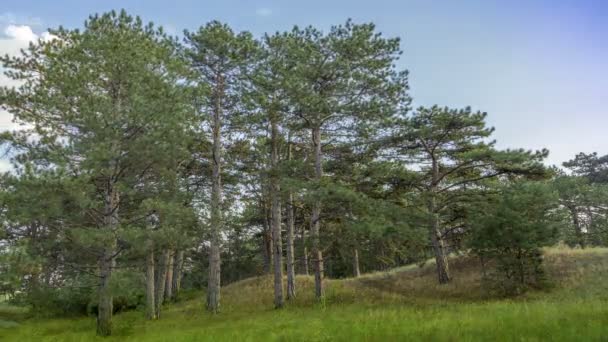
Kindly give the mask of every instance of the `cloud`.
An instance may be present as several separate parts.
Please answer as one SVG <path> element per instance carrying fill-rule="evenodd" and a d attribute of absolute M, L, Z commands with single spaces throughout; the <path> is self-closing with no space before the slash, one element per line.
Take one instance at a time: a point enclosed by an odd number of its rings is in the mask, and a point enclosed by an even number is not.
<path fill-rule="evenodd" d="M 4 30 L 4 35 L 9 38 L 4 40 L 14 40 L 18 43 L 21 42 L 25 42 L 27 47 L 27 43 L 40 39 L 44 41 L 48 41 L 57 38 L 57 37 L 51 34 L 47 31 L 43 32 L 39 35 L 34 32 L 30 26 L 24 25 L 19 25 L 9 24 Z"/>
<path fill-rule="evenodd" d="M 7 54 L 13 56 L 18 54 L 21 49 L 27 48 L 29 42 L 37 39 L 37 35 L 32 31 L 31 27 L 24 25 L 18 25 L 10 24 L 0 30 L 4 37 L 0 36 L 0 54 Z M 19 129 L 19 125 L 13 122 L 12 121 L 13 117 L 9 112 L 0 109 L 0 131 L 12 130 Z M 4 69 L 0 65 L 0 86 L 12 87 L 16 87 L 20 85 L 20 82 L 14 80 L 4 75 Z M 10 18 L 5 15 L 0 16 L 0 20 L 10 20 Z M 0 155 L 0 163 L 4 161 Z"/>
<path fill-rule="evenodd" d="M 0 159 L 0 173 L 2 173 L 13 170 L 13 168 L 10 162 L 6 159 Z"/>
<path fill-rule="evenodd" d="M 0 27 L 0 41 L 0 54 L 14 56 L 19 54 L 21 49 L 27 48 L 30 42 L 40 39 L 46 41 L 57 38 L 48 32 L 43 32 L 39 34 L 35 33 L 31 26 L 14 24 L 9 24 L 2 28 Z M 14 130 L 23 129 L 23 126 L 13 122 L 13 116 L 7 111 L 0 109 L 0 132 L 10 130 Z M 7 77 L 4 73 L 4 68 L 0 65 L 0 87 L 17 87 L 22 83 Z M 4 14 L 0 15 L 0 22 L 13 20 L 12 16 Z M 0 162 L 2 162 L 2 156 L 0 156 Z M 0 171 L 3 169 L 0 164 Z"/>
<path fill-rule="evenodd" d="M 273 12 L 272 9 L 268 8 L 260 8 L 256 9 L 256 15 L 264 17 L 272 15 Z"/>
<path fill-rule="evenodd" d="M 23 41 L 27 42 L 36 40 L 39 37 L 32 30 L 30 26 L 24 25 L 16 25 L 10 24 L 5 28 L 4 32 L 6 36 L 10 39 L 14 39 L 19 41 Z"/>
<path fill-rule="evenodd" d="M 11 13 L 2 13 L 0 16 L 0 54 L 14 56 L 19 54 L 21 49 L 27 48 L 30 42 L 40 39 L 46 41 L 57 38 L 48 32 L 36 33 L 34 28 L 41 26 L 42 22 L 39 18 L 23 18 Z M 17 123 L 13 122 L 13 115 L 4 110 L 0 109 L 0 132 L 9 130 L 11 131 L 25 128 Z M 0 146 L 0 172 L 4 172 L 13 170 L 12 166 L 3 148 Z M 21 82 L 13 80 L 5 75 L 3 67 L 0 65 L 0 86 L 13 87 L 19 86 Z"/>
<path fill-rule="evenodd" d="M 12 121 L 12 115 L 4 110 L 0 110 L 0 131 L 13 130 L 17 129 L 20 126 Z"/>

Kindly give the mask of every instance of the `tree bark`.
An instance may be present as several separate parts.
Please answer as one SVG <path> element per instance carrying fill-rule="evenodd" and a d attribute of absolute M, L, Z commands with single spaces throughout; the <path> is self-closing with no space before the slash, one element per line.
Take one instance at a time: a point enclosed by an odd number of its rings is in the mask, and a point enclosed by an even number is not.
<path fill-rule="evenodd" d="M 269 211 L 264 204 L 264 216 L 263 226 L 264 228 L 263 237 L 264 269 L 264 274 L 270 274 L 272 269 L 273 261 L 273 240 L 272 235 L 271 220 L 270 216 Z"/>
<path fill-rule="evenodd" d="M 301 253 L 299 260 L 300 258 L 299 272 L 300 274 L 309 275 L 308 257 L 308 250 L 306 244 L 305 230 L 306 230 L 304 225 L 302 225 L 301 229 L 300 240 L 300 244 L 299 242 Z"/>
<path fill-rule="evenodd" d="M 357 248 L 354 248 L 353 253 L 353 276 L 356 277 L 360 277 L 361 273 L 360 272 L 359 257 L 359 253 Z"/>
<path fill-rule="evenodd" d="M 172 291 L 173 287 L 173 278 L 174 264 L 175 252 L 172 248 L 168 250 L 167 270 L 166 274 L 167 274 L 166 278 L 165 291 L 165 301 L 170 301 L 173 297 Z"/>
<path fill-rule="evenodd" d="M 209 265 L 208 287 L 207 294 L 207 310 L 212 313 L 218 313 L 220 309 L 221 271 L 221 256 L 220 252 L 221 234 L 223 224 L 221 208 L 222 202 L 222 187 L 221 178 L 222 156 L 221 136 L 222 98 L 224 94 L 224 84 L 222 75 L 217 75 L 217 83 L 214 96 L 215 103 L 213 115 L 213 149 L 212 193 L 211 196 L 211 213 L 210 217 L 211 229 Z"/>
<path fill-rule="evenodd" d="M 155 297 L 155 267 L 154 252 L 153 248 L 152 243 L 150 243 L 149 250 L 146 256 L 146 318 L 149 320 L 153 320 L 157 318 L 156 312 Z"/>
<path fill-rule="evenodd" d="M 295 280 L 295 272 L 294 249 L 294 229 L 295 227 L 293 203 L 293 195 L 291 192 L 288 194 L 287 217 L 287 244 L 286 248 L 287 258 L 287 300 L 293 299 L 296 297 Z"/>
<path fill-rule="evenodd" d="M 582 231 L 577 209 L 573 206 L 570 206 L 569 209 L 575 230 L 575 234 L 579 244 L 583 250 L 586 246 L 585 241 Z"/>
<path fill-rule="evenodd" d="M 155 297 L 156 313 L 157 319 L 161 319 L 161 314 L 162 304 L 164 303 L 164 299 L 166 280 L 168 267 L 167 267 L 169 256 L 170 251 L 168 249 L 163 251 L 162 255 L 159 258 L 158 268 L 158 272 L 156 278 L 156 299 Z"/>
<path fill-rule="evenodd" d="M 271 197 L 271 220 L 273 243 L 274 286 L 274 300 L 275 308 L 280 308 L 284 306 L 283 297 L 283 269 L 281 223 L 281 206 L 280 181 L 278 173 L 279 156 L 278 147 L 278 142 L 279 136 L 278 127 L 274 114 L 271 114 L 271 172 L 270 183 L 271 189 L 270 193 Z"/>
<path fill-rule="evenodd" d="M 111 335 L 112 329 L 113 299 L 110 286 L 112 271 L 114 267 L 115 259 L 116 239 L 114 233 L 118 226 L 118 217 L 119 195 L 111 181 L 109 179 L 105 190 L 104 207 L 104 222 L 105 228 L 111 236 L 110 241 L 103 249 L 99 258 L 100 280 L 98 292 L 99 296 L 97 323 L 97 335 L 103 336 L 107 336 Z"/>
<path fill-rule="evenodd" d="M 309 256 L 308 247 L 304 246 L 303 251 L 303 255 L 302 257 L 304 274 L 307 276 L 310 275 L 309 268 Z"/>
<path fill-rule="evenodd" d="M 435 201 L 435 198 L 439 181 L 439 168 L 435 157 L 433 155 L 432 160 L 432 180 L 430 188 L 430 198 L 428 204 L 428 209 L 430 217 L 430 236 L 434 254 L 435 256 L 437 270 L 438 280 L 440 284 L 447 284 L 450 280 L 449 265 L 439 221 L 439 217 Z"/>
<path fill-rule="evenodd" d="M 172 300 L 177 301 L 181 287 L 181 281 L 183 269 L 184 257 L 184 252 L 185 251 L 181 250 L 176 253 L 174 264 L 173 278 L 172 287 Z"/>
<path fill-rule="evenodd" d="M 97 335 L 104 336 L 110 336 L 112 332 L 113 299 L 110 287 L 111 276 L 114 260 L 112 259 L 111 252 L 105 251 L 100 259 L 100 274 L 99 297 L 97 325 Z"/>
<path fill-rule="evenodd" d="M 586 229 L 587 241 L 585 242 L 585 246 L 588 246 L 589 244 L 594 245 L 599 245 L 598 240 L 599 237 L 595 229 L 596 228 L 594 223 L 595 221 L 595 217 L 592 210 L 591 206 L 587 205 L 585 208 L 588 218 L 587 224 L 586 225 Z"/>
<path fill-rule="evenodd" d="M 287 299 L 290 300 L 296 298 L 295 281 L 295 270 L 294 247 L 294 238 L 295 222 L 293 194 L 290 190 L 288 193 L 287 206 L 287 222 L 286 226 L 287 230 L 286 252 L 287 270 Z M 291 161 L 291 144 L 289 142 L 287 159 Z"/>
<path fill-rule="evenodd" d="M 440 284 L 445 284 L 450 281 L 449 266 L 447 256 L 445 252 L 445 247 L 443 239 L 441 237 L 441 232 L 438 230 L 433 230 L 431 233 L 431 240 L 435 257 L 436 264 L 437 270 L 438 280 Z"/>
<path fill-rule="evenodd" d="M 313 204 L 310 226 L 311 226 L 312 250 L 314 266 L 315 286 L 315 299 L 320 300 L 324 297 L 323 278 L 323 263 L 322 252 L 320 248 L 320 227 L 321 205 L 321 200 L 317 198 Z M 312 136 L 314 152 L 315 174 L 315 180 L 318 186 L 320 186 L 323 174 L 322 163 L 322 157 L 321 134 L 320 127 L 315 127 L 312 131 Z"/>

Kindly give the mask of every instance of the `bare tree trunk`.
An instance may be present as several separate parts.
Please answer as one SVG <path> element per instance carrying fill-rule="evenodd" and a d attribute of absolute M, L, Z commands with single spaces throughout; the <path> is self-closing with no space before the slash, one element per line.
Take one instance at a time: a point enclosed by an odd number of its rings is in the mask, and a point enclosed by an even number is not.
<path fill-rule="evenodd" d="M 578 212 L 575 206 L 571 206 L 567 208 L 570 210 L 570 211 L 573 222 L 574 228 L 575 228 L 575 232 L 578 242 L 582 249 L 586 248 L 585 240 L 583 235 L 581 226 L 578 214 Z"/>
<path fill-rule="evenodd" d="M 176 253 L 174 264 L 173 278 L 172 287 L 172 293 L 173 297 L 171 298 L 174 302 L 178 299 L 181 288 L 181 281 L 183 269 L 184 257 L 184 252 L 185 251 L 181 250 Z"/>
<path fill-rule="evenodd" d="M 295 282 L 295 271 L 294 248 L 294 233 L 295 225 L 293 209 L 293 194 L 290 192 L 288 196 L 287 217 L 287 245 L 286 249 L 287 257 L 287 300 L 293 299 L 296 297 Z"/>
<path fill-rule="evenodd" d="M 435 200 L 436 191 L 439 180 L 439 168 L 435 157 L 433 157 L 432 166 L 432 181 L 430 190 L 431 194 L 428 204 L 428 209 L 430 217 L 430 236 L 434 254 L 435 256 L 437 270 L 438 280 L 440 284 L 447 284 L 450 280 L 449 265 L 442 234 L 439 224 L 439 217 L 437 211 Z"/>
<path fill-rule="evenodd" d="M 104 336 L 110 336 L 112 332 L 113 299 L 110 287 L 111 274 L 114 262 L 110 251 L 105 251 L 100 259 L 100 274 L 99 297 L 97 325 L 97 335 Z"/>
<path fill-rule="evenodd" d="M 304 245 L 303 254 L 303 266 L 304 274 L 308 276 L 309 274 L 310 276 L 309 267 L 309 252 L 307 247 L 305 246 Z"/>
<path fill-rule="evenodd" d="M 295 281 L 295 270 L 294 247 L 294 238 L 295 222 L 293 194 L 290 190 L 288 194 L 287 205 L 287 242 L 286 250 L 287 258 L 286 256 L 287 266 L 287 298 L 288 300 L 296 298 Z M 291 161 L 291 142 L 289 142 L 287 159 Z"/>
<path fill-rule="evenodd" d="M 438 229 L 431 232 L 431 240 L 435 257 L 437 269 L 438 280 L 440 284 L 445 284 L 450 281 L 449 266 L 446 252 L 445 251 L 444 241 L 441 237 L 441 233 Z"/>
<path fill-rule="evenodd" d="M 299 272 L 300 274 L 309 275 L 308 258 L 308 250 L 306 244 L 305 230 L 306 230 L 304 225 L 302 225 L 300 233 L 299 246 L 300 246 L 301 254 L 299 260 L 300 260 L 299 267 Z"/>
<path fill-rule="evenodd" d="M 360 277 L 361 273 L 360 272 L 359 257 L 359 253 L 357 248 L 354 248 L 353 253 L 353 273 L 354 277 Z"/>
<path fill-rule="evenodd" d="M 162 318 L 161 317 L 161 313 L 162 305 L 164 302 L 164 298 L 166 281 L 168 266 L 167 268 L 170 250 L 164 250 L 162 254 L 159 258 L 158 268 L 158 272 L 156 278 L 156 296 L 155 300 L 156 308 L 156 314 L 158 319 Z"/>
<path fill-rule="evenodd" d="M 165 289 L 165 301 L 170 301 L 173 297 L 172 291 L 173 287 L 173 278 L 174 262 L 175 252 L 173 249 L 169 249 L 167 253 L 168 257 L 167 264 L 166 280 Z"/>
<path fill-rule="evenodd" d="M 290 190 L 287 196 L 287 246 L 286 250 L 287 254 L 287 300 L 296 298 L 296 274 L 295 270 L 294 247 L 294 240 L 295 220 L 293 198 L 293 194 Z M 291 160 L 291 141 L 287 147 L 287 160 Z"/>
<path fill-rule="evenodd" d="M 146 318 L 149 320 L 153 320 L 157 318 L 156 312 L 155 297 L 155 267 L 154 252 L 152 243 L 150 243 L 148 252 L 146 256 Z"/>
<path fill-rule="evenodd" d="M 314 260 L 315 286 L 315 299 L 320 300 L 324 297 L 323 280 L 323 261 L 322 252 L 320 248 L 320 227 L 321 205 L 321 200 L 317 199 L 313 204 L 310 226 L 311 226 L 312 248 L 312 252 Z M 321 134 L 320 127 L 315 127 L 312 131 L 312 135 L 315 160 L 315 180 L 319 187 L 323 174 L 322 163 Z"/>
<path fill-rule="evenodd" d="M 263 239 L 264 247 L 263 245 L 264 261 L 264 274 L 270 274 L 272 269 L 273 261 L 273 242 L 271 225 L 271 221 L 269 212 L 264 204 L 264 219 L 263 224 L 264 230 L 263 235 Z"/>
<path fill-rule="evenodd" d="M 224 81 L 222 75 L 217 75 L 218 82 L 214 96 L 215 103 L 213 117 L 213 160 L 212 183 L 211 206 L 211 231 L 209 263 L 208 289 L 207 294 L 207 310 L 213 313 L 218 313 L 220 309 L 221 273 L 221 256 L 220 251 L 221 233 L 223 224 L 221 208 L 222 202 L 222 187 L 221 178 L 222 156 L 221 136 L 222 98 L 224 94 Z"/>
<path fill-rule="evenodd" d="M 275 115 L 273 112 L 271 115 L 271 173 L 270 180 L 271 212 L 271 221 L 273 244 L 274 285 L 274 300 L 275 308 L 280 308 L 284 306 L 283 297 L 283 262 L 282 253 L 281 220 L 281 206 L 280 181 L 278 173 L 279 156 L 278 145 L 279 133 Z"/>
<path fill-rule="evenodd" d="M 593 245 L 599 245 L 598 240 L 599 237 L 595 229 L 596 228 L 594 223 L 595 221 L 595 217 L 592 210 L 591 206 L 587 205 L 585 208 L 586 213 L 588 217 L 588 220 L 586 226 L 587 236 L 587 240 L 585 244 L 586 246 L 590 244 Z"/>
<path fill-rule="evenodd" d="M 104 247 L 99 259 L 100 279 L 98 292 L 99 296 L 97 323 L 97 335 L 104 336 L 111 335 L 112 329 L 113 299 L 110 286 L 111 277 L 115 262 L 116 239 L 113 234 L 118 225 L 118 215 L 119 197 L 118 193 L 114 188 L 110 180 L 108 180 L 108 184 L 106 188 L 104 203 L 104 223 L 105 227 L 112 236 L 109 243 Z"/>

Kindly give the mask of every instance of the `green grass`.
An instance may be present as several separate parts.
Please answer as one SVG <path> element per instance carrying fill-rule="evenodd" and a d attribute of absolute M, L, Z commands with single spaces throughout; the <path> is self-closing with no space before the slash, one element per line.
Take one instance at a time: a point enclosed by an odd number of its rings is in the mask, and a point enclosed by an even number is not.
<path fill-rule="evenodd" d="M 314 304 L 312 296 L 312 278 L 298 277 L 298 298 L 281 311 L 272 309 L 272 279 L 268 277 L 253 278 L 225 287 L 222 294 L 222 313 L 214 317 L 203 311 L 204 297 L 201 293 L 187 293 L 183 302 L 165 307 L 161 320 L 153 322 L 144 321 L 142 312 L 129 312 L 117 315 L 114 319 L 114 336 L 98 340 L 115 341 L 381 341 L 401 340 L 416 341 L 574 341 L 608 341 L 608 249 L 571 250 L 562 248 L 546 250 L 547 271 L 554 284 L 551 290 L 530 293 L 519 298 L 507 300 L 492 299 L 481 289 L 478 268 L 474 259 L 459 257 L 452 261 L 454 282 L 446 286 L 435 285 L 432 263 L 422 267 L 408 267 L 387 272 L 370 274 L 359 279 L 327 280 L 327 301 L 323 304 Z M 96 341 L 94 318 L 62 319 L 24 319 L 15 313 L 19 326 L 0 327 L 0 341 Z M 0 320 L 10 317 L 0 308 Z"/>

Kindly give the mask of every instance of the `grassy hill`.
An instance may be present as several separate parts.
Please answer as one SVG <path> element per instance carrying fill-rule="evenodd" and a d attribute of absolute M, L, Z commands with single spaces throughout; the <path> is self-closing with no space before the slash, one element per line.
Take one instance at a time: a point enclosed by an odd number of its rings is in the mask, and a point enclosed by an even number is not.
<path fill-rule="evenodd" d="M 546 269 L 553 286 L 548 290 L 530 293 L 514 299 L 492 299 L 480 286 L 479 264 L 474 258 L 455 257 L 451 264 L 454 280 L 450 285 L 437 286 L 432 262 L 420 268 L 416 265 L 365 275 L 357 279 L 327 280 L 327 302 L 319 304 L 313 301 L 313 279 L 309 277 L 297 277 L 298 298 L 282 310 L 274 310 L 272 304 L 272 277 L 261 277 L 249 279 L 224 287 L 222 294 L 222 313 L 214 317 L 204 312 L 204 295 L 199 292 L 186 293 L 182 302 L 165 307 L 161 321 L 152 322 L 144 321 L 142 312 L 125 312 L 114 317 L 115 335 L 101 341 L 300 341 L 363 341 L 418 340 L 461 341 L 474 340 L 497 341 L 537 341 L 541 340 L 562 341 L 608 341 L 608 249 L 575 250 L 558 248 L 545 251 Z M 94 318 L 60 319 L 28 319 L 22 310 L 0 305 L 0 341 L 96 341 Z"/>

